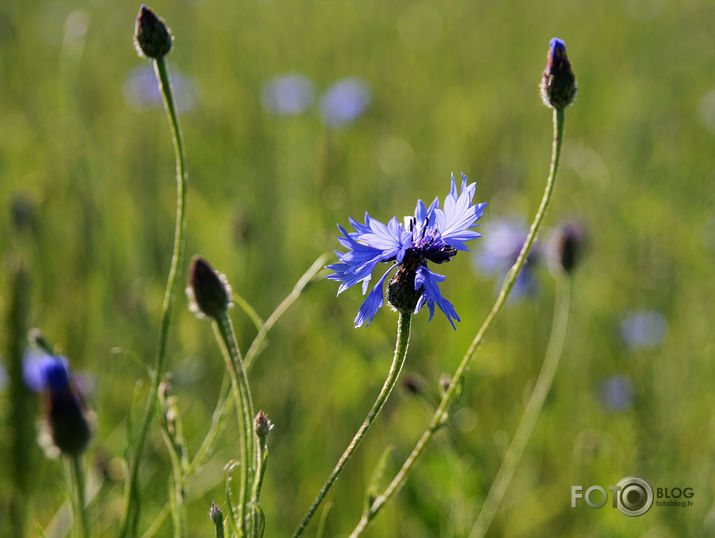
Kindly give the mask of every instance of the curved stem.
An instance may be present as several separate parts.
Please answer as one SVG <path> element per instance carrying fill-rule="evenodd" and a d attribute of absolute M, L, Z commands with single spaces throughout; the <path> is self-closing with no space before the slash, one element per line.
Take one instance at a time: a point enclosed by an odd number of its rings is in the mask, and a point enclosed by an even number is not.
<path fill-rule="evenodd" d="M 243 363 L 246 370 L 255 360 L 264 348 L 263 343 L 270 331 L 315 277 L 331 253 L 324 253 L 317 258 L 299 279 L 291 291 L 275 309 L 270 315 L 266 321 L 261 323 L 257 334 L 248 350 Z M 225 419 L 234 404 L 231 395 L 231 384 L 224 381 L 213 413 L 211 425 L 198 450 L 189 464 L 185 474 L 187 480 L 197 472 L 213 449 Z M 167 502 L 147 531 L 143 534 L 143 538 L 149 538 L 155 534 L 169 513 L 169 506 Z"/>
<path fill-rule="evenodd" d="M 153 60 L 167 115 L 172 131 L 172 137 L 176 164 L 177 202 L 173 252 L 163 301 L 158 348 L 152 384 L 139 433 L 134 443 L 132 454 L 129 460 L 129 472 L 126 486 L 124 511 L 119 536 L 123 537 L 136 535 L 140 509 L 138 479 L 139 464 L 152 419 L 156 409 L 159 385 L 166 367 L 166 351 L 169 329 L 176 295 L 178 270 L 183 257 L 185 228 L 185 210 L 188 175 L 186 168 L 182 135 L 177 116 L 167 69 L 164 58 Z"/>
<path fill-rule="evenodd" d="M 557 286 L 557 295 L 551 334 L 548 343 L 544 361 L 530 398 L 516 432 L 488 494 L 470 534 L 472 538 L 483 537 L 489 528 L 495 514 L 501 503 L 518 464 L 542 410 L 545 399 L 551 388 L 562 353 L 566 337 L 569 317 L 571 291 L 570 286 L 571 282 L 568 277 L 560 277 Z"/>
<path fill-rule="evenodd" d="M 493 321 L 502 309 L 526 261 L 540 228 L 554 190 L 555 179 L 560 157 L 564 123 L 564 109 L 554 109 L 553 116 L 554 134 L 550 169 L 542 199 L 529 231 L 528 235 L 516 260 L 505 278 L 498 296 L 493 306 L 462 359 L 430 423 L 392 481 L 381 495 L 377 497 L 371 506 L 365 513 L 350 536 L 354 537 L 359 536 L 388 500 L 399 490 L 415 463 L 434 434 L 444 422 L 459 385 Z"/>
<path fill-rule="evenodd" d="M 411 314 L 400 313 L 398 320 L 398 332 L 395 350 L 391 367 L 381 390 L 377 398 L 365 419 L 333 470 L 292 536 L 295 538 L 301 535 L 342 470 L 360 443 L 387 400 L 397 380 L 405 360 L 409 343 L 411 319 Z"/>
<path fill-rule="evenodd" d="M 234 396 L 239 414 L 239 425 L 241 444 L 241 482 L 239 512 L 239 528 L 243 536 L 248 536 L 246 511 L 254 477 L 256 461 L 256 441 L 253 426 L 253 405 L 248 381 L 231 321 L 226 312 L 214 321 L 219 336 L 231 379 Z"/>

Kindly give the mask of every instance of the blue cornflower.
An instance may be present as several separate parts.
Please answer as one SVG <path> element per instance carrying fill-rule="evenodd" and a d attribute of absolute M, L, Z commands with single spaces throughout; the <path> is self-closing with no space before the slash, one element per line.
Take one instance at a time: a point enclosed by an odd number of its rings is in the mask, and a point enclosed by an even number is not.
<path fill-rule="evenodd" d="M 339 128 L 346 126 L 358 118 L 369 107 L 372 97 L 370 87 L 360 77 L 347 77 L 336 82 L 325 91 L 320 100 L 320 110 L 323 121 L 328 127 Z"/>
<path fill-rule="evenodd" d="M 474 255 L 473 260 L 476 267 L 485 274 L 498 277 L 503 280 L 510 269 L 516 261 L 528 234 L 528 227 L 523 218 L 515 216 L 495 220 L 491 220 L 487 230 L 488 234 L 479 251 Z M 540 248 L 537 241 L 533 246 L 521 271 L 513 287 L 511 297 L 524 297 L 536 289 L 536 282 L 534 270 L 540 256 Z M 496 290 L 500 289 L 501 283 L 500 281 Z"/>
<path fill-rule="evenodd" d="M 75 455 L 80 454 L 86 447 L 91 435 L 89 423 L 85 414 L 84 401 L 81 394 L 73 383 L 68 361 L 63 357 L 49 354 L 36 350 L 30 350 L 23 355 L 23 374 L 26 384 L 32 389 L 43 393 L 45 401 L 45 416 L 53 442 L 57 449 L 66 454 Z"/>
<path fill-rule="evenodd" d="M 293 73 L 276 76 L 266 81 L 262 89 L 261 98 L 264 108 L 270 112 L 277 115 L 293 115 L 302 113 L 312 104 L 315 92 L 313 83 L 304 75 L 297 73 Z"/>
<path fill-rule="evenodd" d="M 397 267 L 397 272 L 388 285 L 388 300 L 393 307 L 403 313 L 416 313 L 426 304 L 430 311 L 430 321 L 433 317 L 435 304 L 442 310 L 454 328 L 454 320 L 460 321 L 453 305 L 441 295 L 438 283 L 445 280 L 445 276 L 433 272 L 428 268 L 427 261 L 439 264 L 449 261 L 460 251 L 469 251 L 464 242 L 482 236 L 473 230 L 484 211 L 485 203 L 472 204 L 476 188 L 476 182 L 468 185 L 466 175 L 462 174 L 461 194 L 458 190 L 452 174 L 451 189 L 444 202 L 444 207 L 440 209 L 438 197 L 427 207 L 421 199 L 417 203 L 414 216 L 406 216 L 402 224 L 394 216 L 386 225 L 365 213 L 364 224 L 349 218 L 355 232 L 348 232 L 341 226 L 337 226 L 343 235 L 337 238 L 348 252 L 335 251 L 339 262 L 326 266 L 335 272 L 326 278 L 341 282 L 337 294 L 362 281 L 362 293 L 367 294 L 373 271 L 378 263 L 391 263 L 390 267 L 379 279 L 367 296 L 354 321 L 356 327 L 370 324 L 377 311 L 383 304 L 383 287 L 386 277 Z"/>

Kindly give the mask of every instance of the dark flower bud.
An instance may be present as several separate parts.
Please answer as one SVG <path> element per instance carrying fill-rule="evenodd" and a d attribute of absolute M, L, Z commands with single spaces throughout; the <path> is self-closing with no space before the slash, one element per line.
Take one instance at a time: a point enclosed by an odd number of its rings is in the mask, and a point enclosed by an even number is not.
<path fill-rule="evenodd" d="M 451 378 L 446 374 L 443 373 L 440 377 L 439 381 L 439 385 L 442 393 L 446 392 L 447 391 L 449 387 L 451 382 Z"/>
<path fill-rule="evenodd" d="M 209 511 L 209 515 L 216 528 L 216 537 L 224 537 L 223 520 L 223 514 L 221 509 L 213 502 L 212 503 Z"/>
<path fill-rule="evenodd" d="M 567 274 L 571 273 L 580 260 L 585 242 L 585 234 L 583 228 L 579 225 L 572 223 L 564 223 L 559 228 L 556 233 L 554 241 L 554 265 Z"/>
<path fill-rule="evenodd" d="M 424 291 L 424 287 L 420 285 L 419 289 L 415 290 L 416 267 L 412 267 L 406 257 L 396 274 L 390 281 L 387 288 L 387 296 L 389 304 L 397 311 L 404 314 L 410 314 L 414 313 L 417 304 Z"/>
<path fill-rule="evenodd" d="M 576 80 L 566 53 L 566 49 L 564 41 L 558 38 L 552 38 L 550 42 L 550 47 L 547 56 L 547 60 L 540 87 L 543 102 L 548 106 L 558 109 L 562 109 L 570 105 L 573 101 L 577 91 Z"/>
<path fill-rule="evenodd" d="M 216 271 L 206 260 L 199 256 L 194 256 L 191 263 L 189 278 L 189 285 L 186 290 L 190 303 L 190 309 L 200 317 L 205 316 L 217 319 L 224 314 L 231 305 L 231 288 L 224 275 Z"/>
<path fill-rule="evenodd" d="M 171 50 L 173 38 L 168 27 L 163 20 L 159 17 L 149 8 L 142 4 L 139 11 L 136 22 L 134 39 L 135 47 L 139 55 L 151 59 L 159 59 L 165 56 Z"/>
<path fill-rule="evenodd" d="M 254 426 L 255 432 L 258 438 L 264 443 L 270 431 L 273 429 L 274 425 L 269 419 L 267 415 L 261 410 L 257 414 L 254 420 Z"/>
<path fill-rule="evenodd" d="M 405 389 L 412 394 L 420 394 L 424 392 L 424 382 L 418 375 L 409 373 L 405 375 L 402 380 L 402 384 Z"/>
<path fill-rule="evenodd" d="M 52 439 L 56 447 L 64 454 L 74 456 L 81 454 L 85 449 L 89 441 L 91 433 L 89 423 L 85 414 L 81 398 L 75 387 L 71 384 L 68 370 L 65 364 L 59 360 L 52 360 L 45 364 L 43 370 L 45 393 L 45 412 Z"/>

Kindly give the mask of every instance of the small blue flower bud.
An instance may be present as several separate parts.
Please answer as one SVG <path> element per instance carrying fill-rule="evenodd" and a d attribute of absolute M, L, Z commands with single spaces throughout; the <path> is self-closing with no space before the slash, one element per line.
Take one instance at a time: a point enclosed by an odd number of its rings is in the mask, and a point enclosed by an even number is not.
<path fill-rule="evenodd" d="M 189 279 L 189 285 L 186 290 L 187 295 L 190 301 L 190 309 L 200 317 L 205 316 L 217 319 L 223 315 L 232 304 L 231 299 L 232 291 L 225 276 L 215 270 L 206 260 L 199 256 L 194 256 L 191 263 Z"/>
<path fill-rule="evenodd" d="M 83 408 L 82 400 L 77 390 L 72 384 L 65 364 L 58 360 L 47 361 L 43 373 L 45 383 L 45 408 L 47 421 L 54 444 L 63 454 L 75 456 L 81 454 L 85 449 L 89 441 L 91 433 L 89 424 Z"/>
<path fill-rule="evenodd" d="M 566 49 L 564 41 L 558 38 L 552 38 L 547 56 L 547 60 L 540 87 L 543 102 L 548 106 L 557 109 L 562 109 L 570 105 L 573 101 L 577 91 L 576 80 L 566 53 Z"/>
<path fill-rule="evenodd" d="M 158 59 L 163 57 L 171 50 L 173 38 L 168 27 L 163 20 L 159 17 L 149 8 L 142 4 L 139 11 L 136 22 L 134 39 L 135 47 L 139 55 L 151 59 Z"/>

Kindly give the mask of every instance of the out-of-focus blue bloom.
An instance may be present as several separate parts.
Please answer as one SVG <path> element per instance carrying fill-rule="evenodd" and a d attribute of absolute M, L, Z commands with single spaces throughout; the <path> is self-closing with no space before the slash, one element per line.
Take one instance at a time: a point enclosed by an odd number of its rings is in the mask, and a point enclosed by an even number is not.
<path fill-rule="evenodd" d="M 367 108 L 370 104 L 372 95 L 369 86 L 361 79 L 357 77 L 349 77 L 337 81 L 325 91 L 320 100 L 320 109 L 322 118 L 325 124 L 331 127 L 337 128 L 345 126 L 357 119 Z"/>
<path fill-rule="evenodd" d="M 504 219 L 492 220 L 488 226 L 486 239 L 481 242 L 481 247 L 473 257 L 473 262 L 479 270 L 489 276 L 498 276 L 503 279 L 516 260 L 528 234 L 528 228 L 525 222 L 520 217 L 509 217 Z M 534 290 L 536 283 L 533 270 L 540 254 L 539 244 L 535 242 L 513 287 L 511 296 L 516 297 L 526 295 Z"/>
<path fill-rule="evenodd" d="M 464 242 L 482 236 L 473 230 L 484 211 L 485 203 L 472 204 L 477 183 L 467 184 L 467 177 L 463 174 L 460 194 L 452 176 L 451 189 L 445 200 L 443 209 L 439 207 L 439 197 L 435 199 L 428 208 L 421 199 L 417 203 L 414 216 L 407 216 L 403 225 L 395 216 L 386 225 L 365 213 L 364 224 L 349 218 L 355 232 L 348 232 L 341 226 L 337 226 L 343 235 L 337 238 L 348 252 L 336 252 L 339 262 L 326 266 L 335 272 L 326 278 L 342 282 L 337 294 L 362 281 L 362 295 L 367 293 L 373 271 L 379 262 L 391 263 L 390 267 L 379 279 L 367 296 L 355 319 L 355 326 L 369 325 L 377 311 L 383 304 L 383 283 L 392 269 L 399 268 L 397 275 L 389 282 L 388 293 L 391 304 L 401 311 L 418 311 L 427 303 L 432 320 L 435 304 L 441 309 L 454 328 L 454 320 L 460 320 L 452 304 L 442 297 L 438 283 L 445 280 L 444 276 L 432 272 L 427 265 L 428 261 L 439 264 L 449 261 L 461 250 L 469 251 Z"/>
<path fill-rule="evenodd" d="M 8 375 L 6 370 L 1 364 L 0 366 L 0 390 L 2 390 L 6 388 L 8 381 Z"/>
<path fill-rule="evenodd" d="M 631 407 L 634 397 L 634 391 L 633 386 L 629 378 L 623 375 L 619 375 L 608 379 L 602 382 L 599 387 L 598 394 L 600 401 L 605 408 L 612 411 L 622 411 Z"/>
<path fill-rule="evenodd" d="M 281 115 L 293 115 L 302 113 L 312 104 L 315 92 L 313 83 L 305 76 L 301 74 L 286 74 L 271 78 L 265 82 L 262 89 L 261 98 L 263 106 L 266 110 L 274 114 Z"/>
<path fill-rule="evenodd" d="M 128 74 L 124 83 L 123 92 L 126 100 L 137 108 L 146 108 L 154 106 L 162 106 L 163 100 L 153 68 L 150 65 L 133 69 Z M 189 79 L 177 72 L 170 72 L 172 90 L 176 106 L 177 112 L 186 112 L 193 108 L 196 102 L 196 93 L 193 85 Z"/>
<path fill-rule="evenodd" d="M 628 313 L 622 320 L 620 326 L 622 338 L 630 349 L 652 349 L 658 347 L 663 341 L 667 333 L 667 322 L 664 316 L 659 312 L 655 310 L 645 310 Z"/>
<path fill-rule="evenodd" d="M 84 404 L 79 392 L 73 383 L 67 359 L 63 357 L 48 354 L 38 350 L 28 350 L 23 357 L 23 373 L 26 384 L 32 389 L 43 393 L 45 400 L 45 412 L 47 421 L 54 444 L 61 452 L 71 455 L 77 455 L 84 451 L 91 435 L 89 424 L 84 412 Z"/>
<path fill-rule="evenodd" d="M 64 357 L 51 355 L 36 349 L 28 349 L 23 356 L 23 378 L 27 386 L 35 392 L 41 392 L 48 388 L 48 381 L 47 376 L 48 372 L 56 371 L 58 364 L 66 373 L 66 377 L 69 378 L 69 361 Z M 58 379 L 57 374 L 53 374 L 52 381 L 56 384 Z"/>

